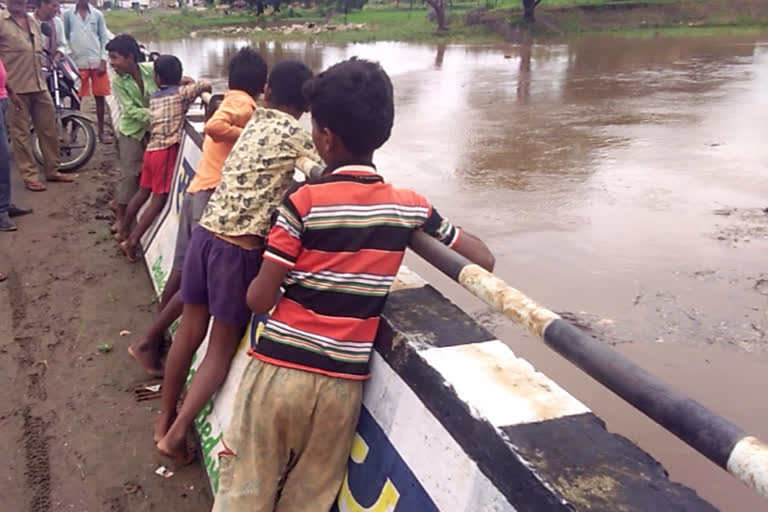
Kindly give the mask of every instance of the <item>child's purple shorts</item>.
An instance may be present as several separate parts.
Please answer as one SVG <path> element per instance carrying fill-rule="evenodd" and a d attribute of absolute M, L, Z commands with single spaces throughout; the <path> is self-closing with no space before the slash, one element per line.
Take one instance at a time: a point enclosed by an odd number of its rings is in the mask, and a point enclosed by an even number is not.
<path fill-rule="evenodd" d="M 211 315 L 217 320 L 232 326 L 245 326 L 250 320 L 251 312 L 246 303 L 247 290 L 251 282 L 258 274 L 262 260 L 262 249 L 247 250 L 219 238 L 201 226 L 196 226 L 192 232 L 186 254 L 182 275 L 181 298 L 184 304 L 207 304 Z"/>

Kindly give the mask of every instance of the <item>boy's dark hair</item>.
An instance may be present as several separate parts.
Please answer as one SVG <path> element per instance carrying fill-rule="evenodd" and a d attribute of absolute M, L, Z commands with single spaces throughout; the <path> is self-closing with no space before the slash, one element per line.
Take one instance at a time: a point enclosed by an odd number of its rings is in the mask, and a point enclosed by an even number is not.
<path fill-rule="evenodd" d="M 120 34 L 107 43 L 106 48 L 107 52 L 114 52 L 126 57 L 133 56 L 136 63 L 140 62 L 140 50 L 139 45 L 135 38 L 128 34 Z"/>
<path fill-rule="evenodd" d="M 183 70 L 181 61 L 176 57 L 172 55 L 160 55 L 154 62 L 154 71 L 160 79 L 162 85 L 171 86 L 175 86 L 180 84 L 182 77 Z"/>
<path fill-rule="evenodd" d="M 44 2 L 47 6 L 48 5 L 54 0 L 29 0 L 28 3 L 29 4 L 39 9 Z"/>
<path fill-rule="evenodd" d="M 355 154 L 362 155 L 376 150 L 386 142 L 391 134 L 394 118 L 393 86 L 387 74 L 379 64 L 354 57 L 335 65 L 311 79 L 304 87 L 304 94 L 308 101 L 313 118 L 319 126 L 327 128 L 339 137 L 349 151 Z"/>
<path fill-rule="evenodd" d="M 271 94 L 270 103 L 274 106 L 284 106 L 296 108 L 303 112 L 308 111 L 308 102 L 303 92 L 303 88 L 306 82 L 312 78 L 313 73 L 306 65 L 297 61 L 287 60 L 282 61 L 275 65 L 269 75 L 268 82 Z"/>
<path fill-rule="evenodd" d="M 229 89 L 243 90 L 253 97 L 257 97 L 263 92 L 267 77 L 267 64 L 261 55 L 250 47 L 244 47 L 237 52 L 230 62 L 228 67 L 229 79 Z"/>

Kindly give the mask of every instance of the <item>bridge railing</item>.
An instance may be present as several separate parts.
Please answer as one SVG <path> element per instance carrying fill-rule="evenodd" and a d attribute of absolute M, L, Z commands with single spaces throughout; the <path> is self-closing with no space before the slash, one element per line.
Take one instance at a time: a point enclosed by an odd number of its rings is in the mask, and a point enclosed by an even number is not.
<path fill-rule="evenodd" d="M 411 239 L 410 247 L 425 260 L 487 304 L 513 321 L 523 326 L 552 349 L 697 451 L 763 496 L 768 498 L 768 445 L 746 433 L 739 427 L 658 379 L 611 348 L 595 340 L 555 313 L 541 306 L 515 288 L 422 232 L 416 232 Z"/>
<path fill-rule="evenodd" d="M 494 309 L 524 327 L 552 349 L 697 451 L 763 496 L 768 498 L 768 446 L 736 425 L 663 382 L 611 348 L 598 342 L 555 313 L 543 307 L 499 278 L 423 233 L 416 231 L 411 240 L 410 248 L 428 262 Z M 207 117 L 211 114 L 207 106 L 215 96 L 204 92 L 202 98 Z"/>

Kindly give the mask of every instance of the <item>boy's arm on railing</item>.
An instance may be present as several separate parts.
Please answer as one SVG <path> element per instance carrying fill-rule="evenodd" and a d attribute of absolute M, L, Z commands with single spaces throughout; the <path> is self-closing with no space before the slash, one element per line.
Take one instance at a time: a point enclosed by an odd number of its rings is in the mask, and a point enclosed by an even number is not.
<path fill-rule="evenodd" d="M 454 250 L 474 263 L 491 272 L 493 271 L 495 264 L 495 257 L 484 242 L 464 229 L 460 228 L 459 238 L 453 246 Z"/>

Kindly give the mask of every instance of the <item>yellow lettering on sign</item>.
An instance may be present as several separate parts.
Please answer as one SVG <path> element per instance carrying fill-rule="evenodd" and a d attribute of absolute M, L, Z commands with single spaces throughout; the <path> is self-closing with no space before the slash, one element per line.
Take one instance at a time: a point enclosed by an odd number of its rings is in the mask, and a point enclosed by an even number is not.
<path fill-rule="evenodd" d="M 352 493 L 349 485 L 348 472 L 344 480 L 337 502 L 338 507 L 340 512 L 393 512 L 399 500 L 399 493 L 394 486 L 388 477 L 377 500 L 371 507 L 365 507 L 359 504 Z M 363 464 L 368 455 L 369 449 L 368 445 L 360 435 L 356 434 L 350 456 L 353 461 L 357 464 Z"/>

